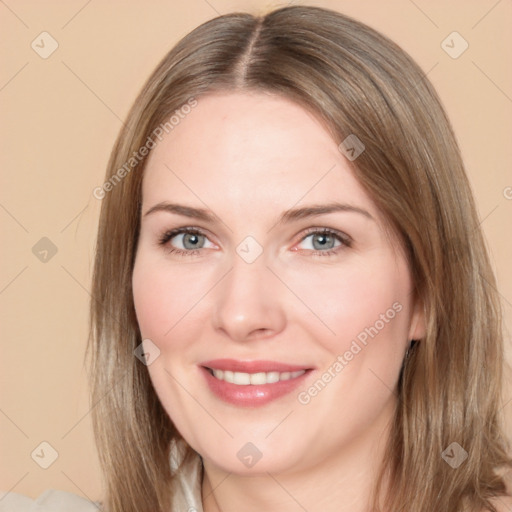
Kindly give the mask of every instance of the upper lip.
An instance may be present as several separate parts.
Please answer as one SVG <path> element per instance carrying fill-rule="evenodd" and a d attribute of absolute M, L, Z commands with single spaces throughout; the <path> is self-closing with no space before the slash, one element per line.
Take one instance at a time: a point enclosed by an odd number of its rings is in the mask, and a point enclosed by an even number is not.
<path fill-rule="evenodd" d="M 246 361 L 231 359 L 216 359 L 203 362 L 201 366 L 212 369 L 224 370 L 247 373 L 270 372 L 291 372 L 310 369 L 312 368 L 304 365 L 293 365 L 276 361 L 260 360 Z"/>

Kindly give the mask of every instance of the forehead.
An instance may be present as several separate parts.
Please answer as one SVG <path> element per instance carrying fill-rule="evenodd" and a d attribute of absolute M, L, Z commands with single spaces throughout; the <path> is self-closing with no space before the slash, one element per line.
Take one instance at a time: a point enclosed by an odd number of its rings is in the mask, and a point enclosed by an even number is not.
<path fill-rule="evenodd" d="M 338 145 L 316 117 L 299 105 L 289 99 L 264 93 L 217 93 L 200 97 L 197 104 L 153 149 L 146 166 L 143 184 L 143 203 L 146 208 L 155 202 L 179 199 L 187 199 L 196 206 L 205 207 L 203 203 L 221 210 L 230 208 L 232 213 L 246 214 L 252 210 L 259 211 L 265 206 L 272 209 L 279 205 L 290 207 L 299 203 L 342 201 L 363 206 L 376 214 L 374 205 L 353 175 L 348 162 L 338 149 Z"/>

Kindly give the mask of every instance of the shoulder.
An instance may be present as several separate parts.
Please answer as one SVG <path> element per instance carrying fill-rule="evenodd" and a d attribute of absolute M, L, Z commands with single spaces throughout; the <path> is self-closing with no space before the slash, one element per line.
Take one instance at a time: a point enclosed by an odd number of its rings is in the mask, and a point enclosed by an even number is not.
<path fill-rule="evenodd" d="M 101 510 L 99 502 L 94 502 L 69 492 L 50 489 L 43 493 L 34 500 L 26 496 L 10 492 L 2 493 L 0 500 L 0 512 L 67 512 L 72 509 L 75 512 L 98 512 Z"/>

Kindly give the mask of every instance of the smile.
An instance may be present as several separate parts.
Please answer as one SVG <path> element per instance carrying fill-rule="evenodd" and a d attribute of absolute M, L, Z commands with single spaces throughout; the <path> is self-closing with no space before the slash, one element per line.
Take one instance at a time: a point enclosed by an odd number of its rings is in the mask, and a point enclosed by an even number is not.
<path fill-rule="evenodd" d="M 249 385 L 257 385 L 272 384 L 280 381 L 284 381 L 296 378 L 304 374 L 306 370 L 301 370 L 293 372 L 267 372 L 249 373 L 218 370 L 209 369 L 213 376 L 218 379 L 226 382 L 242 386 Z"/>
<path fill-rule="evenodd" d="M 287 364 L 274 361 L 245 361 L 230 359 L 218 359 L 211 361 L 206 361 L 199 365 L 199 370 L 204 376 L 207 389 L 211 392 L 213 397 L 229 404 L 240 407 L 256 407 L 263 406 L 279 399 L 292 399 L 294 390 L 301 386 L 313 371 L 311 367 Z"/>

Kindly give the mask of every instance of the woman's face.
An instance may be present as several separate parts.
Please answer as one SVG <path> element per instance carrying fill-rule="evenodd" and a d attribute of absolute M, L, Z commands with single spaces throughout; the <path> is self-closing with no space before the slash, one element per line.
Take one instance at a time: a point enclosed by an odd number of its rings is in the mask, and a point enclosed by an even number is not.
<path fill-rule="evenodd" d="M 232 473 L 298 471 L 343 454 L 360 445 L 370 450 L 390 420 L 396 403 L 394 393 L 408 341 L 423 336 L 423 319 L 412 301 L 412 285 L 408 266 L 397 241 L 385 235 L 382 216 L 351 172 L 349 162 L 321 124 L 312 115 L 290 100 L 262 93 L 225 93 L 205 96 L 153 149 L 144 175 L 141 229 L 133 276 L 133 294 L 145 351 L 151 354 L 147 368 L 161 403 L 184 438 L 207 462 Z"/>

